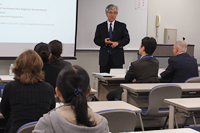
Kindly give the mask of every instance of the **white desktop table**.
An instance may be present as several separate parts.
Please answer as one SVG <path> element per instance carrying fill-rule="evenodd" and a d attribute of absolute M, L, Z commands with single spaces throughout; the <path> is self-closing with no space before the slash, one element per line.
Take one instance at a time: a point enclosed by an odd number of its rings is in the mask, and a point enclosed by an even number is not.
<path fill-rule="evenodd" d="M 172 129 L 158 130 L 147 131 L 137 132 L 126 132 L 129 133 L 199 133 L 199 132 L 190 128 L 181 128 L 177 129 Z"/>
<path fill-rule="evenodd" d="M 137 95 L 138 93 L 145 92 L 150 92 L 150 90 L 154 87 L 158 85 L 170 84 L 174 84 L 179 85 L 182 89 L 182 91 L 200 91 L 200 83 L 135 83 L 135 84 L 133 83 L 131 84 L 120 84 L 121 88 L 122 86 L 124 90 L 123 96 L 124 94 L 123 101 L 127 102 L 127 98 L 128 92 L 129 92 L 133 93 Z"/>
<path fill-rule="evenodd" d="M 175 108 L 179 108 L 186 111 L 200 111 L 200 98 L 179 98 L 175 99 L 165 99 L 164 102 L 168 104 L 169 104 L 169 129 L 173 129 L 174 127 L 174 114 Z"/>
<path fill-rule="evenodd" d="M 13 76 L 7 75 L 0 75 L 0 82 L 7 83 L 11 81 L 14 81 Z"/>
<path fill-rule="evenodd" d="M 134 106 L 122 101 L 98 101 L 96 102 L 88 102 L 88 106 L 95 112 L 98 112 L 103 110 L 118 109 L 128 109 L 134 111 L 138 116 L 140 120 L 142 130 L 144 131 L 144 128 L 141 116 L 141 109 L 137 107 Z"/>

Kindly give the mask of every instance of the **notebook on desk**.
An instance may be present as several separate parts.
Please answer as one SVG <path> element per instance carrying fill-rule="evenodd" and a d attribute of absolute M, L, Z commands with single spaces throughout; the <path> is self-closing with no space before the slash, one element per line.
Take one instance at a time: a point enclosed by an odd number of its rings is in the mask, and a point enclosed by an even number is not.
<path fill-rule="evenodd" d="M 105 73 L 94 73 L 93 71 L 93 74 L 105 77 L 113 77 L 114 75 L 113 74 Z"/>
<path fill-rule="evenodd" d="M 126 69 L 111 69 L 110 72 L 110 74 L 114 75 L 114 77 L 125 77 L 126 71 Z"/>

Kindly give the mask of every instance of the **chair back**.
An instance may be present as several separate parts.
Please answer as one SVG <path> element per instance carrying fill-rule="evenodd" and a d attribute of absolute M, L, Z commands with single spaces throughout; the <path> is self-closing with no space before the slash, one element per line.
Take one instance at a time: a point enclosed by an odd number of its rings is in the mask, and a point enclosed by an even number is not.
<path fill-rule="evenodd" d="M 114 109 L 110 110 L 105 110 L 97 112 L 99 114 L 103 116 L 108 120 L 108 124 L 110 132 L 114 133 L 117 132 L 127 132 L 134 131 L 136 123 L 136 119 L 137 119 L 135 112 L 131 110 L 125 109 Z"/>
<path fill-rule="evenodd" d="M 30 122 L 21 126 L 17 131 L 17 133 L 32 133 L 32 130 L 34 130 L 34 128 L 38 121 L 33 121 L 35 122 Z"/>
<path fill-rule="evenodd" d="M 186 80 L 185 83 L 200 83 L 200 77 L 199 76 L 197 77 L 192 77 Z"/>
<path fill-rule="evenodd" d="M 157 117 L 162 117 L 167 116 L 169 115 L 169 111 L 168 104 L 164 103 L 164 99 L 175 98 L 180 98 L 182 94 L 182 90 L 180 86 L 173 84 L 167 84 L 163 85 L 159 85 L 152 88 L 149 94 L 149 98 L 148 100 L 149 104 L 147 112 L 143 115 Z"/>

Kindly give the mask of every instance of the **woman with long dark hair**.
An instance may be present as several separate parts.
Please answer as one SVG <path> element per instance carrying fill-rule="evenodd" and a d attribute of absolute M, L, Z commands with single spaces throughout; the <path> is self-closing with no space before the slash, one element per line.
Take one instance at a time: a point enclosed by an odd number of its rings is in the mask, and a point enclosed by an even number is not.
<path fill-rule="evenodd" d="M 44 43 L 40 42 L 42 43 L 38 43 L 34 48 L 34 51 L 36 51 L 42 59 L 44 64 L 42 69 L 44 73 L 45 78 L 44 76 L 46 82 L 50 83 L 55 89 L 56 85 L 56 80 L 59 73 L 61 69 L 61 68 L 58 67 L 49 63 L 49 59 L 51 56 L 51 51 L 48 45 L 49 44 Z"/>
<path fill-rule="evenodd" d="M 61 106 L 46 114 L 40 119 L 35 128 L 33 132 L 33 133 L 46 132 L 51 133 L 55 132 L 64 133 L 62 132 L 69 133 L 67 132 L 82 133 L 90 132 L 99 133 L 108 133 L 109 131 L 108 124 L 107 120 L 103 117 L 95 113 L 88 107 L 87 102 L 87 98 L 86 98 L 89 94 L 90 92 L 89 77 L 87 73 L 82 67 L 78 66 L 67 66 L 69 67 L 64 67 L 59 74 L 57 80 L 56 94 L 64 104 L 65 105 Z"/>

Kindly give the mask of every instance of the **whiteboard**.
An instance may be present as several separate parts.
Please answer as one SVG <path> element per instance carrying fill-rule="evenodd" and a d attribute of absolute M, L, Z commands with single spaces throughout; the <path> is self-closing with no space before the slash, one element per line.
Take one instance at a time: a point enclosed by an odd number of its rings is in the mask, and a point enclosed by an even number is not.
<path fill-rule="evenodd" d="M 147 34 L 147 0 L 79 0 L 78 3 L 78 13 L 77 42 L 77 50 L 98 50 L 99 48 L 93 41 L 97 25 L 107 20 L 106 14 L 105 13 L 105 9 L 107 5 L 112 4 L 117 5 L 119 9 L 118 14 L 116 20 L 125 23 L 127 27 L 130 37 L 130 43 L 123 48 L 126 50 L 138 50 L 139 47 L 141 43 L 141 39 L 145 37 Z"/>

